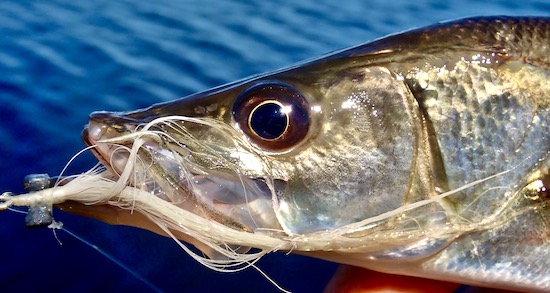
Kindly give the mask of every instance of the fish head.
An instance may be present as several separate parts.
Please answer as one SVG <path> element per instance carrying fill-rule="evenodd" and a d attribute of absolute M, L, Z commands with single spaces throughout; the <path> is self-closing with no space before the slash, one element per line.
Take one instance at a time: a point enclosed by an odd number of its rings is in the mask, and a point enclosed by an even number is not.
<path fill-rule="evenodd" d="M 330 230 L 395 209 L 410 199 L 407 195 L 414 180 L 414 163 L 419 142 L 418 114 L 412 107 L 414 98 L 401 77 L 382 66 L 357 66 L 352 62 L 322 59 L 286 70 L 242 81 L 170 102 L 155 105 L 147 109 L 130 112 L 96 112 L 91 114 L 89 123 L 83 132 L 83 140 L 94 147 L 93 152 L 113 174 L 121 174 L 131 164 L 134 171 L 128 183 L 194 212 L 242 230 L 279 229 L 290 235 Z"/>

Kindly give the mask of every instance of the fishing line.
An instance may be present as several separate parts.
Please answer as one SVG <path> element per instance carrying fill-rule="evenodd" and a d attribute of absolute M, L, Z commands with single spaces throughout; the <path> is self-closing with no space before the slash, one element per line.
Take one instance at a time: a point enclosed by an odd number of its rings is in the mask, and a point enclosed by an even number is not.
<path fill-rule="evenodd" d="M 15 208 L 11 207 L 8 207 L 7 210 L 18 213 L 23 214 L 28 214 L 28 212 L 27 211 L 19 210 Z"/>
<path fill-rule="evenodd" d="M 139 280 L 150 288 L 155 292 L 162 293 L 163 291 L 155 285 L 143 277 L 120 261 L 89 241 L 80 236 L 64 227 L 62 223 L 54 220 L 47 228 L 51 228 L 55 238 L 60 245 L 62 245 L 62 243 L 58 237 L 56 230 L 61 230 L 95 250 L 111 261 L 124 270 L 129 273 L 134 277 Z M 28 214 L 28 212 L 19 210 L 12 207 L 9 207 L 6 209 L 16 213 L 24 214 Z"/>
<path fill-rule="evenodd" d="M 155 292 L 160 293 L 164 292 L 162 290 L 132 269 L 102 249 L 83 238 L 79 236 L 75 233 L 69 230 L 62 225 L 62 223 L 54 221 L 49 227 L 53 230 L 55 235 L 55 230 L 61 230 L 67 233 L 76 239 L 80 241 L 98 252 L 121 268 L 146 285 Z M 56 239 L 60 242 L 56 234 Z"/>

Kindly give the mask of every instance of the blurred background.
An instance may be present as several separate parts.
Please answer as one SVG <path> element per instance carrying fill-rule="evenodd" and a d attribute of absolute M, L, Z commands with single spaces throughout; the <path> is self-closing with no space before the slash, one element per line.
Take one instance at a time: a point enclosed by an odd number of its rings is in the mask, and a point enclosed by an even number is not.
<path fill-rule="evenodd" d="M 145 107 L 155 103 L 173 99 L 252 75 L 285 67 L 302 60 L 369 41 L 388 34 L 445 20 L 482 15 L 550 15 L 550 2 L 541 0 L 511 1 L 365 1 L 291 0 L 271 1 L 216 1 L 212 0 L 170 1 L 51 0 L 47 1 L 0 1 L 0 191 L 23 192 L 23 177 L 31 173 L 58 174 L 69 159 L 84 146 L 79 136 L 90 112 L 97 110 L 125 111 Z M 24 215 L 4 210 L 0 215 L 0 281 L 2 292 L 19 292 L 34 288 L 42 288 L 58 292 L 154 292 L 151 288 L 89 246 L 62 231 L 56 231 L 59 243 L 51 229 L 25 229 Z M 56 210 L 53 215 L 64 226 L 107 252 L 162 291 L 173 292 L 276 292 L 276 288 L 253 268 L 239 273 L 219 273 L 206 269 L 186 255 L 172 240 L 133 228 L 110 226 L 94 220 L 71 216 Z M 295 292 L 321 292 L 336 268 L 335 264 L 299 256 L 276 253 L 262 259 L 257 265 L 281 286 Z M 71 174 L 84 172 L 97 162 L 91 154 L 78 157 L 67 172 Z"/>

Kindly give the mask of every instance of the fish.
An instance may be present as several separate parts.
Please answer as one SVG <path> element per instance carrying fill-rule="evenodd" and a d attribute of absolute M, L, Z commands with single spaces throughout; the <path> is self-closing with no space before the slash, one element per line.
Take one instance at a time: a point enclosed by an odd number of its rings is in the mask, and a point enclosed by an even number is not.
<path fill-rule="evenodd" d="M 81 138 L 101 163 L 86 173 L 52 179 L 47 176 L 29 177 L 28 194 L 14 195 L 7 192 L 0 196 L 0 210 L 15 206 L 30 206 L 28 225 L 49 225 L 52 205 L 73 214 L 99 219 L 109 224 L 135 226 L 172 238 L 200 263 L 217 271 L 234 271 L 251 266 L 266 253 L 284 251 L 394 274 L 400 274 L 486 287 L 539 292 L 550 291 L 550 101 L 550 17 L 514 17 L 499 16 L 470 18 L 446 22 L 399 33 L 273 72 L 254 76 L 186 97 L 130 112 L 92 112 Z M 195 246 L 201 253 L 191 250 L 185 243 Z"/>

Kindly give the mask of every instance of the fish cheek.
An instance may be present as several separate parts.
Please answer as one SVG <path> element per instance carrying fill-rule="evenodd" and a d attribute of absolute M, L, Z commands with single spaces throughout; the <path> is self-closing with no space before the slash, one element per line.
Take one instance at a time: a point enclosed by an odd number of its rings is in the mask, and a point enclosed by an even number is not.
<path fill-rule="evenodd" d="M 308 145 L 308 149 L 297 155 L 295 161 L 295 176 L 289 181 L 286 193 L 278 197 L 277 212 L 284 228 L 294 233 L 306 233 L 335 228 L 387 212 L 400 207 L 407 200 L 419 144 L 419 120 L 415 102 L 406 85 L 384 68 L 370 68 L 358 73 L 352 74 L 327 87 L 322 106 L 324 115 L 321 128 Z"/>

